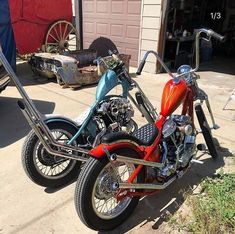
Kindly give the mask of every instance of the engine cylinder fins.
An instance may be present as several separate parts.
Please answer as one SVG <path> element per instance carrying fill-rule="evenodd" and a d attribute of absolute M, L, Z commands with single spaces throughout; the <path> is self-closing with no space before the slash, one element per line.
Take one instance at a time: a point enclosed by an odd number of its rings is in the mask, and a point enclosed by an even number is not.
<path fill-rule="evenodd" d="M 172 115 L 171 118 L 173 120 L 178 123 L 178 124 L 183 125 L 191 124 L 192 122 L 191 117 L 187 115 Z"/>

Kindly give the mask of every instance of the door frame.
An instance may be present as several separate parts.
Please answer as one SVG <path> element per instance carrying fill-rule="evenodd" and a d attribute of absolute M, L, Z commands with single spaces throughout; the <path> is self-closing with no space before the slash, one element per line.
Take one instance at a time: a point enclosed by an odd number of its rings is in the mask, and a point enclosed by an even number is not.
<path fill-rule="evenodd" d="M 158 53 L 160 57 L 164 60 L 165 45 L 166 39 L 166 31 L 167 27 L 168 13 L 170 0 L 162 0 L 161 3 L 161 17 L 160 28 L 158 42 Z M 161 64 L 158 62 L 157 61 L 156 68 L 156 73 L 160 73 L 161 71 Z"/>
<path fill-rule="evenodd" d="M 76 28 L 79 34 L 80 45 L 80 49 L 83 50 L 83 17 L 82 0 L 74 0 L 75 10 L 75 18 Z"/>

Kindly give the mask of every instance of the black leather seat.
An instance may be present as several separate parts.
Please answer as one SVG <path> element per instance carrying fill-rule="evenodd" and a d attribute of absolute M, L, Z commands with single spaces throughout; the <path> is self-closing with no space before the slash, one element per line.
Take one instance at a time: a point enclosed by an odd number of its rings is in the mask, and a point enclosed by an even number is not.
<path fill-rule="evenodd" d="M 154 141 L 158 134 L 158 130 L 154 124 L 146 124 L 140 128 L 135 132 L 132 135 L 125 132 L 118 132 L 110 133 L 104 136 L 101 141 L 103 143 L 111 143 L 120 140 L 129 140 L 134 142 L 138 144 L 138 145 L 142 145 L 147 146 L 151 145 Z"/>

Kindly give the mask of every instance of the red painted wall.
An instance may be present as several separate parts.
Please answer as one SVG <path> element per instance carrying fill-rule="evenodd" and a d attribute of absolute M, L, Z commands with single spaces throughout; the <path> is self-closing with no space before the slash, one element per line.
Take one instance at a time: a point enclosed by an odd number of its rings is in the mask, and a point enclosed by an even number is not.
<path fill-rule="evenodd" d="M 42 44 L 44 44 L 45 40 L 46 34 L 51 24 L 59 20 L 66 20 L 70 22 L 72 21 L 72 5 L 71 0 L 9 0 L 11 16 L 17 49 L 20 54 L 24 54 L 36 52 L 40 49 Z"/>

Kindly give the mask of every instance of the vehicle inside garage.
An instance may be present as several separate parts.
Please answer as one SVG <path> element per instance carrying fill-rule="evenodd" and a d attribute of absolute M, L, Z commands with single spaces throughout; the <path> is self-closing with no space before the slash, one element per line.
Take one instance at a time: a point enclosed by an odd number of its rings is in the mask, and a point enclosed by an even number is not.
<path fill-rule="evenodd" d="M 226 40 L 223 44 L 214 40 L 210 42 L 203 40 L 200 45 L 200 54 L 202 63 L 208 63 L 213 60 L 214 63 L 218 61 L 218 64 L 224 63 L 224 59 L 226 59 L 226 64 L 230 64 L 234 61 L 235 55 L 235 1 L 231 0 L 207 0 L 203 1 L 195 0 L 170 0 L 168 4 L 168 10 L 166 11 L 167 17 L 167 22 L 165 26 L 165 36 L 164 59 L 171 68 L 175 69 L 183 64 L 194 64 L 194 57 L 195 49 L 194 40 L 197 29 L 204 27 L 210 28 L 219 33 L 226 36 Z"/>

